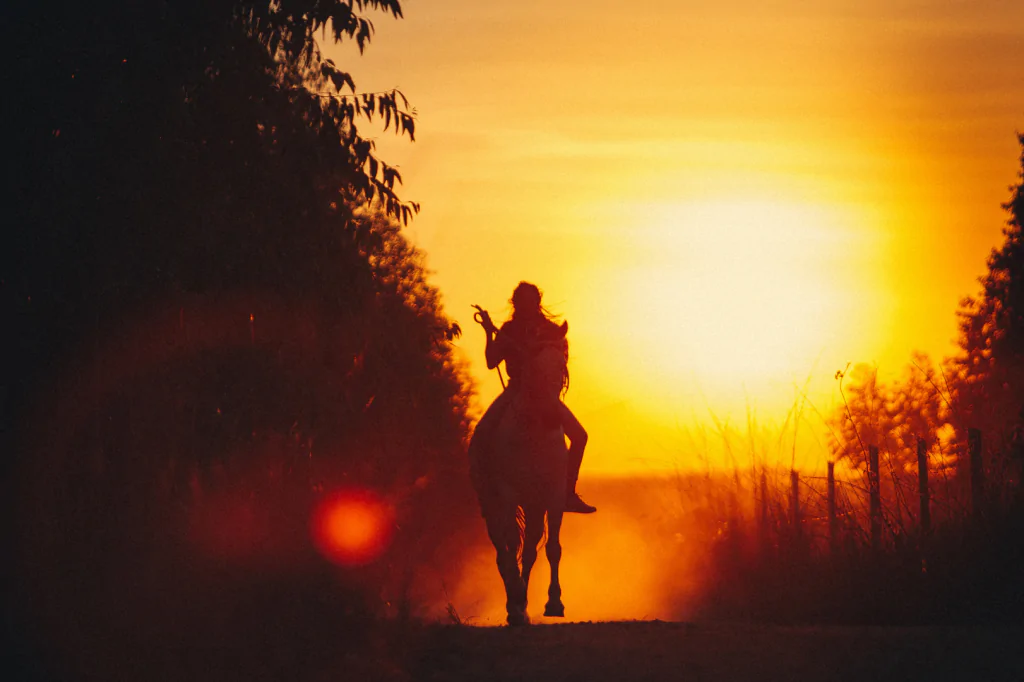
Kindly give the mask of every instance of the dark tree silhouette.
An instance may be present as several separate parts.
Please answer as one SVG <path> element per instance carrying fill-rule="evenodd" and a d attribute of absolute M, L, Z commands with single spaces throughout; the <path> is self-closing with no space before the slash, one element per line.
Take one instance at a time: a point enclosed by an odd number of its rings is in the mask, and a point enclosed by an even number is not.
<path fill-rule="evenodd" d="M 988 272 L 980 279 L 982 290 L 978 295 L 964 300 L 958 313 L 960 318 L 960 354 L 951 365 L 955 373 L 953 402 L 955 419 L 958 429 L 977 428 L 983 432 L 987 451 L 993 458 L 992 467 L 1007 463 L 1006 458 L 1021 458 L 1021 428 L 1024 423 L 1024 240 L 1021 235 L 1024 222 L 1024 135 L 1018 135 L 1021 146 L 1021 181 L 1011 188 L 1011 198 L 1004 206 L 1009 215 L 1002 245 L 993 250 L 988 260 Z"/>
<path fill-rule="evenodd" d="M 884 499 L 890 501 L 890 524 L 894 529 L 903 530 L 917 513 L 915 493 L 917 482 L 917 439 L 921 438 L 930 444 L 932 465 L 936 470 L 950 465 L 956 459 L 944 457 L 940 435 L 948 417 L 948 410 L 936 388 L 941 379 L 931 360 L 924 354 L 917 353 L 902 375 L 889 382 L 880 381 L 876 367 L 859 364 L 843 375 L 844 404 L 831 415 L 829 445 L 834 460 L 846 462 L 862 474 L 862 483 L 867 486 L 868 454 L 866 449 L 873 446 L 879 449 L 880 485 Z"/>
<path fill-rule="evenodd" d="M 316 496 L 338 484 L 375 489 L 395 510 L 398 527 L 391 549 L 367 575 L 346 583 L 359 597 L 282 618 L 273 605 L 250 625 L 278 618 L 277 633 L 323 614 L 402 607 L 417 590 L 440 589 L 441 570 L 453 561 L 459 524 L 474 517 L 463 461 L 469 384 L 450 347 L 457 328 L 447 317 L 417 253 L 399 231 L 418 207 L 396 195 L 399 171 L 376 157 L 363 123 L 414 137 L 414 115 L 399 91 L 356 95 L 352 77 L 322 57 L 316 39 L 353 39 L 363 48 L 371 38 L 370 10 L 402 16 L 398 0 L 235 2 L 221 0 L 120 3 L 96 2 L 5 7 L 6 91 L 17 95 L 8 125 L 13 201 L 8 207 L 0 276 L 9 350 L 4 359 L 3 438 L 19 529 L 20 578 L 30 584 L 19 605 L 37 620 L 53 648 L 119 673 L 111 650 L 130 646 L 122 634 L 172 641 L 211 613 L 233 612 L 223 589 L 209 588 L 211 561 L 258 581 L 253 593 L 239 592 L 253 604 L 285 594 L 327 605 L 333 584 L 311 576 L 306 522 Z M 292 570 L 287 586 L 265 582 Z"/>
<path fill-rule="evenodd" d="M 981 293 L 963 300 L 957 313 L 960 321 L 959 355 L 944 360 L 937 370 L 925 356 L 915 357 L 902 378 L 889 384 L 880 383 L 875 370 L 860 364 L 847 376 L 846 406 L 833 415 L 831 449 L 836 459 L 847 459 L 864 470 L 866 446 L 877 446 L 882 454 L 883 489 L 887 472 L 895 487 L 888 499 L 896 499 L 895 515 L 904 512 L 900 506 L 911 494 L 900 494 L 900 476 L 904 477 L 903 491 L 913 491 L 913 476 L 916 466 L 915 442 L 920 436 L 929 444 L 931 468 L 941 471 L 946 507 L 958 514 L 968 507 L 970 479 L 967 452 L 967 429 L 979 429 L 983 435 L 985 467 L 991 487 L 1008 494 L 1020 494 L 1021 466 L 1024 460 L 1024 250 L 1021 230 L 1024 223 L 1024 136 L 1018 136 L 1022 147 L 1021 182 L 1011 187 L 1011 199 L 1003 206 L 1009 213 L 1003 244 L 990 253 L 987 273 L 980 278 Z"/>
<path fill-rule="evenodd" d="M 14 201 L 3 268 L 4 295 L 22 324 L 44 335 L 21 347 L 14 368 L 24 367 L 24 353 L 47 355 L 78 335 L 74 329 L 138 304 L 162 293 L 272 284 L 276 288 L 331 289 L 322 279 L 348 276 L 310 267 L 309 257 L 342 239 L 350 206 L 374 198 L 385 212 L 407 219 L 416 206 L 400 202 L 393 191 L 401 176 L 374 156 L 372 141 L 359 135 L 355 118 L 377 114 L 411 137 L 413 122 L 398 93 L 339 99 L 338 86 L 352 85 L 352 79 L 321 59 L 313 35 L 331 20 L 335 37 L 353 37 L 363 45 L 368 41 L 369 22 L 342 2 L 257 4 L 219 1 L 181 0 L 132 6 L 111 2 L 19 6 L 22 17 L 4 25 L 11 34 L 5 42 L 13 59 L 7 91 L 19 95 L 11 121 Z M 388 1 L 355 3 L 355 9 L 382 9 L 400 16 L 400 4 Z"/>

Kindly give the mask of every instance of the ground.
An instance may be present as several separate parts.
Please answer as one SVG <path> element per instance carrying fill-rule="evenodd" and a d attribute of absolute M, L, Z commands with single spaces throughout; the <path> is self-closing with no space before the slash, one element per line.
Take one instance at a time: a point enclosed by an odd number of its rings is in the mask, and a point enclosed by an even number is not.
<path fill-rule="evenodd" d="M 455 681 L 470 680 L 525 680 L 599 682 L 615 680 L 685 680 L 689 681 L 784 680 L 1024 680 L 1023 628 L 972 628 L 789 627 L 636 621 L 532 626 L 523 628 L 440 626 L 427 630 L 401 675 L 417 680 Z"/>

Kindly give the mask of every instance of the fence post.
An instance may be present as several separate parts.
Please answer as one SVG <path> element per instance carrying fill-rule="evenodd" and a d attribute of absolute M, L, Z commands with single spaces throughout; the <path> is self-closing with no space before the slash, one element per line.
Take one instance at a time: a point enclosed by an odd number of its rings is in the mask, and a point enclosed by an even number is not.
<path fill-rule="evenodd" d="M 876 549 L 880 546 L 881 532 L 881 508 L 880 489 L 879 452 L 877 446 L 868 446 L 869 455 L 868 466 L 870 529 L 870 540 L 872 549 Z"/>
<path fill-rule="evenodd" d="M 969 428 L 968 433 L 968 446 L 971 478 L 971 503 L 972 513 L 975 518 L 982 516 L 984 509 L 984 473 L 982 455 L 982 435 L 979 429 Z"/>
<path fill-rule="evenodd" d="M 838 542 L 835 487 L 834 462 L 830 460 L 827 464 L 827 505 L 829 536 L 830 549 L 834 552 L 838 546 Z"/>
<path fill-rule="evenodd" d="M 919 520 L 920 528 L 922 536 L 927 536 L 930 532 L 931 528 L 930 507 L 930 498 L 928 480 L 927 442 L 922 438 L 917 438 L 917 451 L 920 507 Z"/>

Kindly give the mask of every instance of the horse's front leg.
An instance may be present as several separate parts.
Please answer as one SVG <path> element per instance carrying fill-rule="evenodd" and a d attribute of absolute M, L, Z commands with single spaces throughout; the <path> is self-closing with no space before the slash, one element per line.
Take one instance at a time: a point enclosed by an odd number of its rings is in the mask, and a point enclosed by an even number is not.
<path fill-rule="evenodd" d="M 522 556 L 522 577 L 524 585 L 528 593 L 528 585 L 531 572 L 538 556 L 538 548 L 544 532 L 544 508 L 534 506 L 524 507 L 524 542 Z"/>
<path fill-rule="evenodd" d="M 549 511 L 547 517 L 548 537 L 546 545 L 546 554 L 551 570 L 551 575 L 547 603 L 545 607 L 544 615 L 548 617 L 564 617 L 564 606 L 561 600 L 561 590 L 559 582 L 559 565 L 562 551 L 560 543 L 560 530 L 562 519 L 562 511 L 555 512 Z"/>
<path fill-rule="evenodd" d="M 505 588 L 507 621 L 511 625 L 522 625 L 529 622 L 526 613 L 526 590 L 520 572 L 517 558 L 519 546 L 519 529 L 515 519 L 515 514 L 503 510 L 485 517 L 488 533 L 496 551 L 497 567 Z"/>

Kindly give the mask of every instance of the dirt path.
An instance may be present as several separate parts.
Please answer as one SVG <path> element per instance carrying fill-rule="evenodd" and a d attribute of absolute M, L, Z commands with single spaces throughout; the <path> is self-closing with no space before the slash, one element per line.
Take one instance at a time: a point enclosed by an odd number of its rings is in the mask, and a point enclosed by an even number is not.
<path fill-rule="evenodd" d="M 730 624 L 696 624 L 637 621 L 534 626 L 519 628 L 436 627 L 429 632 L 407 670 L 414 679 L 445 681 L 478 680 L 525 680 L 599 682 L 615 680 L 685 680 L 689 682 L 728 680 L 971 680 L 1024 680 L 1024 629 L 1000 628 L 891 628 L 742 626 Z"/>

